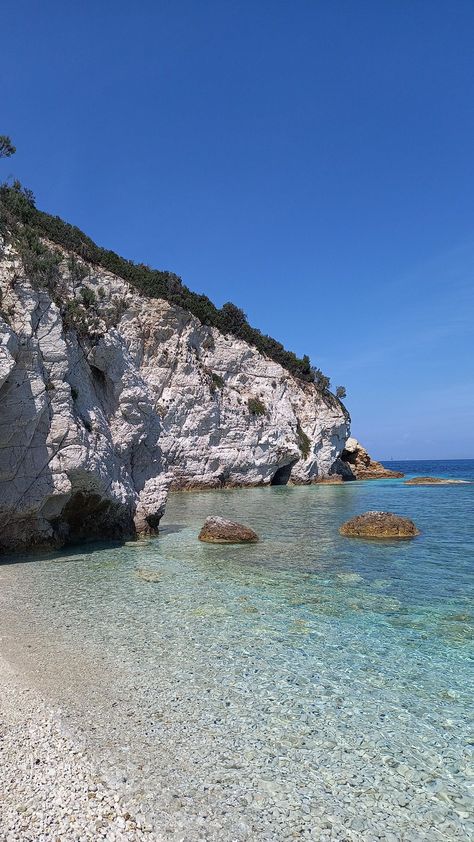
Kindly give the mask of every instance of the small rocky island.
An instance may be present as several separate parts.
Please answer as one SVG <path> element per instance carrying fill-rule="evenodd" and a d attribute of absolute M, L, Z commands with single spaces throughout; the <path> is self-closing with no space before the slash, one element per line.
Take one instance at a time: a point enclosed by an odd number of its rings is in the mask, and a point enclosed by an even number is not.
<path fill-rule="evenodd" d="M 241 543 L 242 544 L 256 543 L 259 539 L 255 531 L 250 528 L 239 523 L 215 516 L 207 517 L 198 537 L 200 541 L 208 543 L 229 544 Z"/>
<path fill-rule="evenodd" d="M 433 485 L 448 485 L 469 484 L 469 481 L 460 479 L 439 478 L 433 477 L 416 477 L 406 480 L 403 484 L 412 486 Z"/>
<path fill-rule="evenodd" d="M 403 539 L 412 538 L 420 534 L 420 533 L 413 521 L 409 519 L 390 512 L 370 511 L 352 518 L 342 525 L 339 530 L 341 535 L 348 537 L 382 539 Z"/>

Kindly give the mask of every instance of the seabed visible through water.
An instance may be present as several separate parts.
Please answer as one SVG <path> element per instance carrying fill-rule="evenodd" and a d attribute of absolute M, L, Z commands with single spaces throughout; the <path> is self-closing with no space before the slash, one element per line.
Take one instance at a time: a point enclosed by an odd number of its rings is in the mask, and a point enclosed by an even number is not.
<path fill-rule="evenodd" d="M 472 711 L 473 565 L 472 510 L 474 486 L 409 488 L 398 480 L 337 486 L 283 487 L 171 495 L 159 538 L 118 547 L 93 545 L 32 560 L 16 559 L 2 566 L 0 599 L 3 650 L 62 714 L 128 796 L 145 805 L 161 838 L 218 841 L 303 839 L 466 840 L 474 837 L 472 736 L 468 730 Z M 341 538 L 337 527 L 352 515 L 371 509 L 391 510 L 414 519 L 423 534 L 411 542 L 361 542 Z M 250 546 L 215 546 L 198 543 L 197 534 L 207 514 L 217 514 L 249 524 L 261 535 L 261 543 Z"/>

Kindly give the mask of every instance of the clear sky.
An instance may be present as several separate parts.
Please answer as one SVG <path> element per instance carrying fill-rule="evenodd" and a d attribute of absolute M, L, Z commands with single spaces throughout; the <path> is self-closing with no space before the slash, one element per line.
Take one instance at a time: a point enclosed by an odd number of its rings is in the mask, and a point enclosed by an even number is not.
<path fill-rule="evenodd" d="M 135 260 L 176 271 L 193 290 L 206 293 L 218 306 L 230 299 L 245 310 L 250 322 L 300 354 L 308 353 L 336 385 L 346 385 L 354 434 L 379 458 L 474 458 L 474 0 L 201 0 L 81 0 L 2 0 L 0 18 L 1 45 L 0 134 L 10 134 L 19 152 L 1 165 L 0 176 L 14 175 L 35 192 L 38 206 L 80 226 L 97 242 Z"/>

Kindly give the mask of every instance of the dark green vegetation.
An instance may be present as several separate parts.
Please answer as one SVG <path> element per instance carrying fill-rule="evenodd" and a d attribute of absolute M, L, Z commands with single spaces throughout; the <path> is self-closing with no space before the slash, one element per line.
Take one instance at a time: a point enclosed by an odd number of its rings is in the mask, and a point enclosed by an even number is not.
<path fill-rule="evenodd" d="M 16 152 L 16 148 L 13 145 L 9 137 L 7 136 L 0 135 L 0 158 L 4 158 L 12 156 Z"/>
<path fill-rule="evenodd" d="M 248 398 L 248 407 L 250 414 L 258 416 L 266 414 L 266 408 L 263 402 L 258 398 Z"/>
<path fill-rule="evenodd" d="M 28 273 L 39 285 L 44 286 L 52 292 L 59 275 L 58 266 L 61 258 L 42 243 L 40 238 L 46 238 L 71 253 L 70 270 L 78 272 L 77 283 L 81 280 L 80 274 L 86 273 L 85 264 L 92 264 L 118 275 L 144 295 L 154 298 L 162 298 L 189 311 L 204 324 L 214 326 L 224 334 L 229 333 L 243 340 L 302 380 L 313 383 L 324 393 L 329 393 L 330 381 L 319 369 L 312 367 L 308 355 L 299 358 L 292 352 L 285 349 L 282 344 L 249 325 L 244 312 L 232 303 L 226 303 L 220 310 L 204 295 L 200 295 L 189 290 L 177 275 L 171 272 L 151 269 L 144 264 L 137 264 L 98 246 L 78 228 L 35 208 L 34 195 L 15 181 L 12 186 L 2 185 L 0 189 L 0 232 L 10 232 L 17 242 Z M 83 308 L 92 308 L 96 302 L 91 299 L 91 293 L 82 289 L 81 294 Z M 78 314 L 71 313 L 71 323 Z"/>
<path fill-rule="evenodd" d="M 211 375 L 212 385 L 212 391 L 215 391 L 215 389 L 220 389 L 224 387 L 225 383 L 224 379 L 221 376 L 214 372 L 213 371 Z"/>
<path fill-rule="evenodd" d="M 306 459 L 309 455 L 311 447 L 311 440 L 303 430 L 298 421 L 297 430 L 297 441 L 299 449 L 304 459 Z"/>

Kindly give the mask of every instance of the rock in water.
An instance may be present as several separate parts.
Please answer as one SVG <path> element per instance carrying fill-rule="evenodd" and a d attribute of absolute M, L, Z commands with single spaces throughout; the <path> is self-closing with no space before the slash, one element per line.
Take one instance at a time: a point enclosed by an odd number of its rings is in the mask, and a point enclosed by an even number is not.
<path fill-rule="evenodd" d="M 383 479 L 401 478 L 405 474 L 388 469 L 382 464 L 372 459 L 363 446 L 354 438 L 349 437 L 346 442 L 343 451 L 333 467 L 333 472 L 341 475 L 344 480 L 360 480 Z"/>
<path fill-rule="evenodd" d="M 238 523 L 218 517 L 207 517 L 198 537 L 200 541 L 211 543 L 254 543 L 258 541 L 258 536 L 253 530 L 248 527 Z"/>
<path fill-rule="evenodd" d="M 152 583 L 156 583 L 160 581 L 162 577 L 162 573 L 158 571 L 154 571 L 138 568 L 135 572 L 136 577 L 141 579 L 146 582 Z"/>
<path fill-rule="evenodd" d="M 408 480 L 405 480 L 404 484 L 409 485 L 442 485 L 465 484 L 469 484 L 467 480 L 455 479 L 450 479 L 430 477 L 415 477 Z"/>
<path fill-rule="evenodd" d="M 385 512 L 371 511 L 354 517 L 342 525 L 339 530 L 341 535 L 346 537 L 377 538 L 383 539 L 390 538 L 401 539 L 412 538 L 420 534 L 419 531 L 413 521 L 390 512 Z"/>

